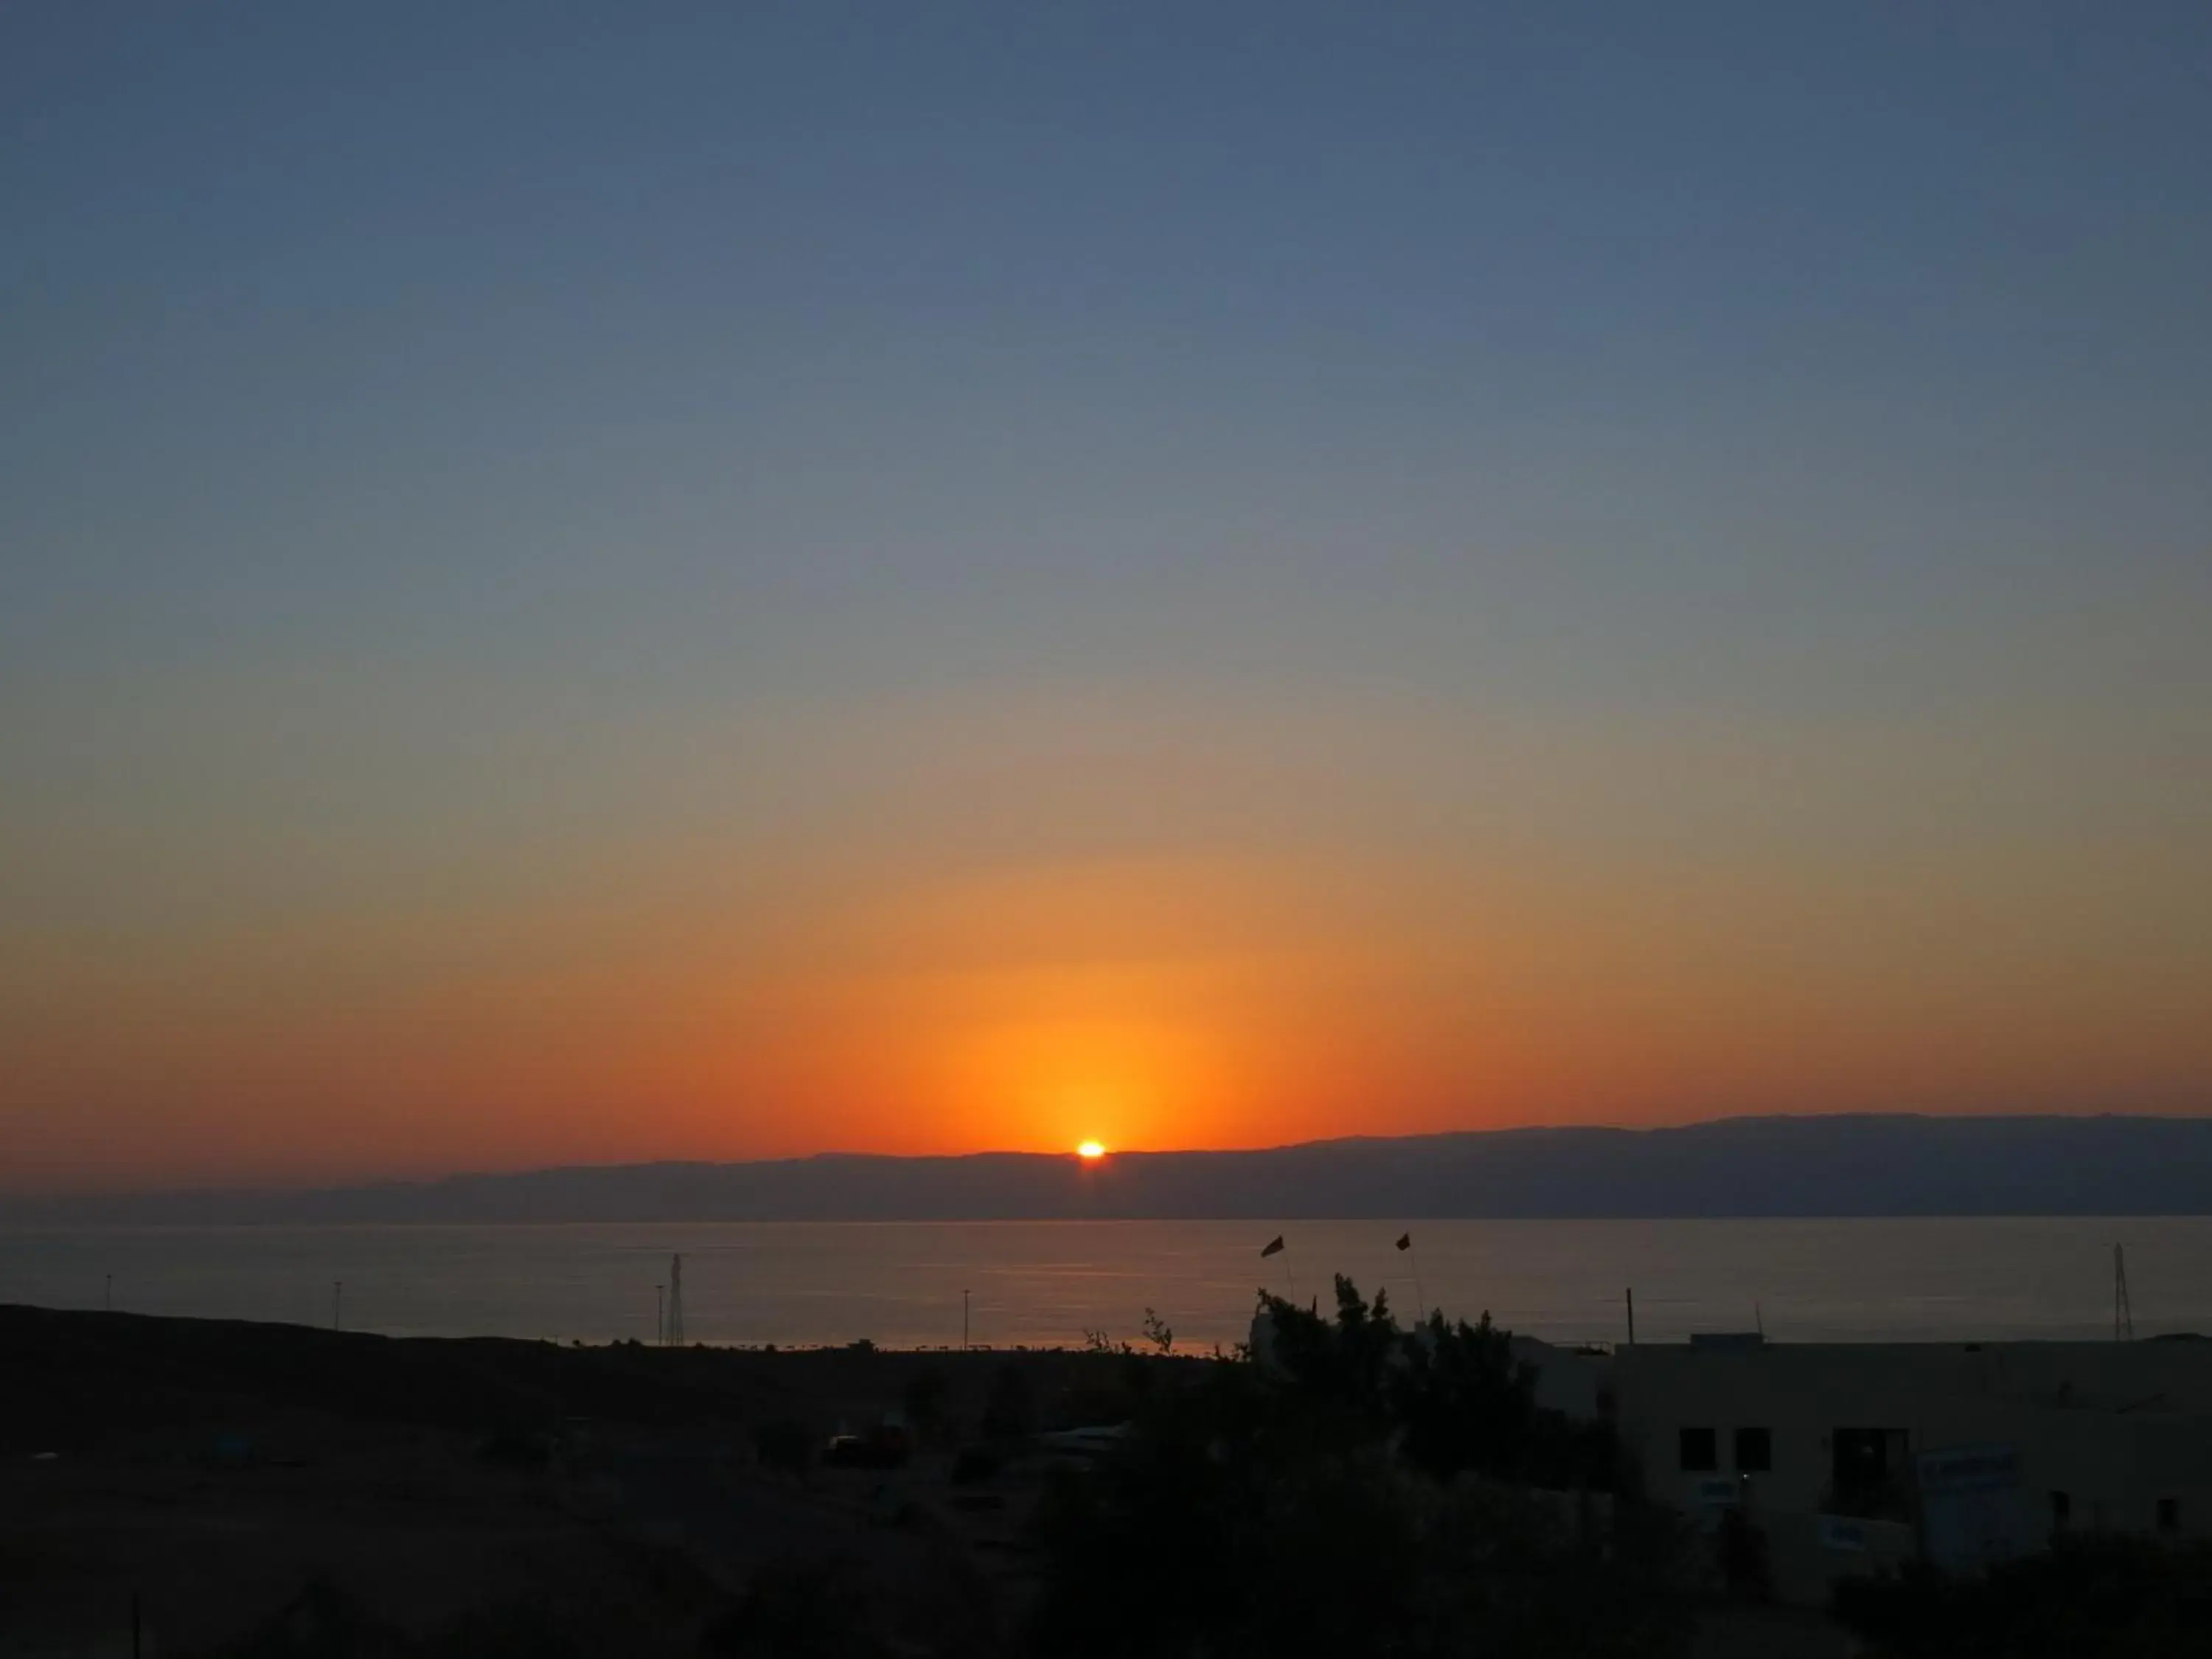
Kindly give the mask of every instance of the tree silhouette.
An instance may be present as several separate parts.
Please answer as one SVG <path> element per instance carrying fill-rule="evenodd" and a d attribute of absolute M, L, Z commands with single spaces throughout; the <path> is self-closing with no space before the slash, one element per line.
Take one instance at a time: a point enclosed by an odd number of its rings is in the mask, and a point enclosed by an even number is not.
<path fill-rule="evenodd" d="M 1686 1620 L 1666 1583 L 1677 1541 L 1668 1528 L 1616 1526 L 1598 1538 L 1576 1524 L 1575 1508 L 1499 1482 L 1555 1461 L 1540 1449 L 1566 1431 L 1561 1420 L 1534 1406 L 1534 1373 L 1514 1362 L 1509 1337 L 1485 1322 L 1399 1330 L 1382 1296 L 1370 1304 L 1340 1278 L 1332 1318 L 1262 1295 L 1267 1338 L 1252 1361 L 1219 1361 L 1142 1401 L 1134 1431 L 1102 1466 L 1050 1486 L 1037 1525 L 1045 1578 L 1036 1612 L 1036 1650 L 1085 1659 L 1132 1659 L 1158 1654 L 1334 1652 L 1410 1656 L 1672 1656 L 1682 1650 Z M 1142 1586 L 1142 1607 L 1131 1616 L 1132 1586 Z"/>

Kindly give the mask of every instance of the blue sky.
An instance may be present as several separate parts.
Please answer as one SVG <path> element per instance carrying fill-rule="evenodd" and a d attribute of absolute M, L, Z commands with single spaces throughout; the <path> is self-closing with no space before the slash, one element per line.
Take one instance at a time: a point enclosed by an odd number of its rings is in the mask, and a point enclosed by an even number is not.
<path fill-rule="evenodd" d="M 1666 629 L 1781 624 L 1806 599 L 1848 635 L 1923 615 L 2074 599 L 2104 583 L 2083 544 L 2110 538 L 2146 583 L 2192 585 L 2203 566 L 2205 324 L 2206 21 L 2199 9 L 1835 11 L 1436 9 L 1376 21 L 1338 8 L 647 8 L 621 19 L 560 8 L 80 9 L 24 5 L 9 15 L 4 187 L 18 250 L 4 268 L 10 500 L 44 566 L 18 621 L 49 641 L 175 651 L 179 621 L 225 642 L 481 623 L 526 588 L 546 622 L 716 608 L 909 605 L 986 591 L 975 629 L 1050 617 L 1062 577 L 1079 610 L 1249 582 L 1300 609 L 1385 601 L 1346 566 L 1355 536 L 1414 585 L 1484 562 L 1504 605 L 1575 611 L 1593 586 Z"/>

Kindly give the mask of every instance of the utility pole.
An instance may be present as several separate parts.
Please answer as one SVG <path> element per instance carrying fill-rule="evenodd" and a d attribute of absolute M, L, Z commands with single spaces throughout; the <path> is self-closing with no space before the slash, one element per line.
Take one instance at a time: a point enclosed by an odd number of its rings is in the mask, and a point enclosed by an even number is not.
<path fill-rule="evenodd" d="M 655 1340 L 656 1346 L 664 1346 L 665 1340 L 665 1285 L 658 1283 L 654 1286 L 656 1292 L 656 1328 Z"/>
<path fill-rule="evenodd" d="M 970 1304 L 971 1291 L 963 1288 L 963 1351 L 966 1352 L 970 1347 Z"/>
<path fill-rule="evenodd" d="M 1626 1297 L 1628 1344 L 1634 1346 L 1636 1341 L 1633 1292 L 1632 1286 L 1626 1291 Z"/>
<path fill-rule="evenodd" d="M 343 1280 L 334 1281 L 333 1291 L 333 1305 L 332 1330 L 337 1331 L 342 1329 L 342 1303 Z"/>
<path fill-rule="evenodd" d="M 669 1293 L 665 1339 L 666 1346 L 681 1346 L 685 1337 L 682 1281 L 682 1255 L 672 1255 L 669 1284 Z"/>
<path fill-rule="evenodd" d="M 2113 1249 L 2115 1279 L 2114 1337 L 2116 1341 L 2133 1340 L 2134 1333 L 2130 1303 L 2124 1265 L 2124 1246 L 2116 1243 Z"/>

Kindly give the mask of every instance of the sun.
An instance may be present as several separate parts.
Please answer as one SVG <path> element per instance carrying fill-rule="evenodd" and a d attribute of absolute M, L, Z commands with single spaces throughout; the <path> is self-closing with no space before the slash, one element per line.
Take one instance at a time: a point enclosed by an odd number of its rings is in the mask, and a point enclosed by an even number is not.
<path fill-rule="evenodd" d="M 1102 1143 L 1094 1139 L 1086 1139 L 1079 1144 L 1076 1150 L 1078 1157 L 1087 1161 L 1101 1159 L 1105 1154 L 1106 1149 Z"/>

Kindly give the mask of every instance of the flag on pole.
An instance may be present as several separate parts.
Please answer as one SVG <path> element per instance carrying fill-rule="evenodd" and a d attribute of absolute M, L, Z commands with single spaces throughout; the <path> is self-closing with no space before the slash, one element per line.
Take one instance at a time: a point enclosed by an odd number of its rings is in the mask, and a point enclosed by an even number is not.
<path fill-rule="evenodd" d="M 1264 1247 L 1261 1253 L 1263 1259 L 1281 1252 L 1285 1249 L 1285 1243 L 1282 1235 L 1279 1235 Z"/>
<path fill-rule="evenodd" d="M 1425 1325 L 1427 1319 L 1425 1296 L 1421 1289 L 1418 1255 L 1410 1254 L 1416 1297 L 1417 1309 L 1421 1320 Z M 1410 1230 L 1402 1233 L 1395 1242 L 1395 1248 L 1401 1253 L 1412 1253 L 1413 1243 Z"/>

